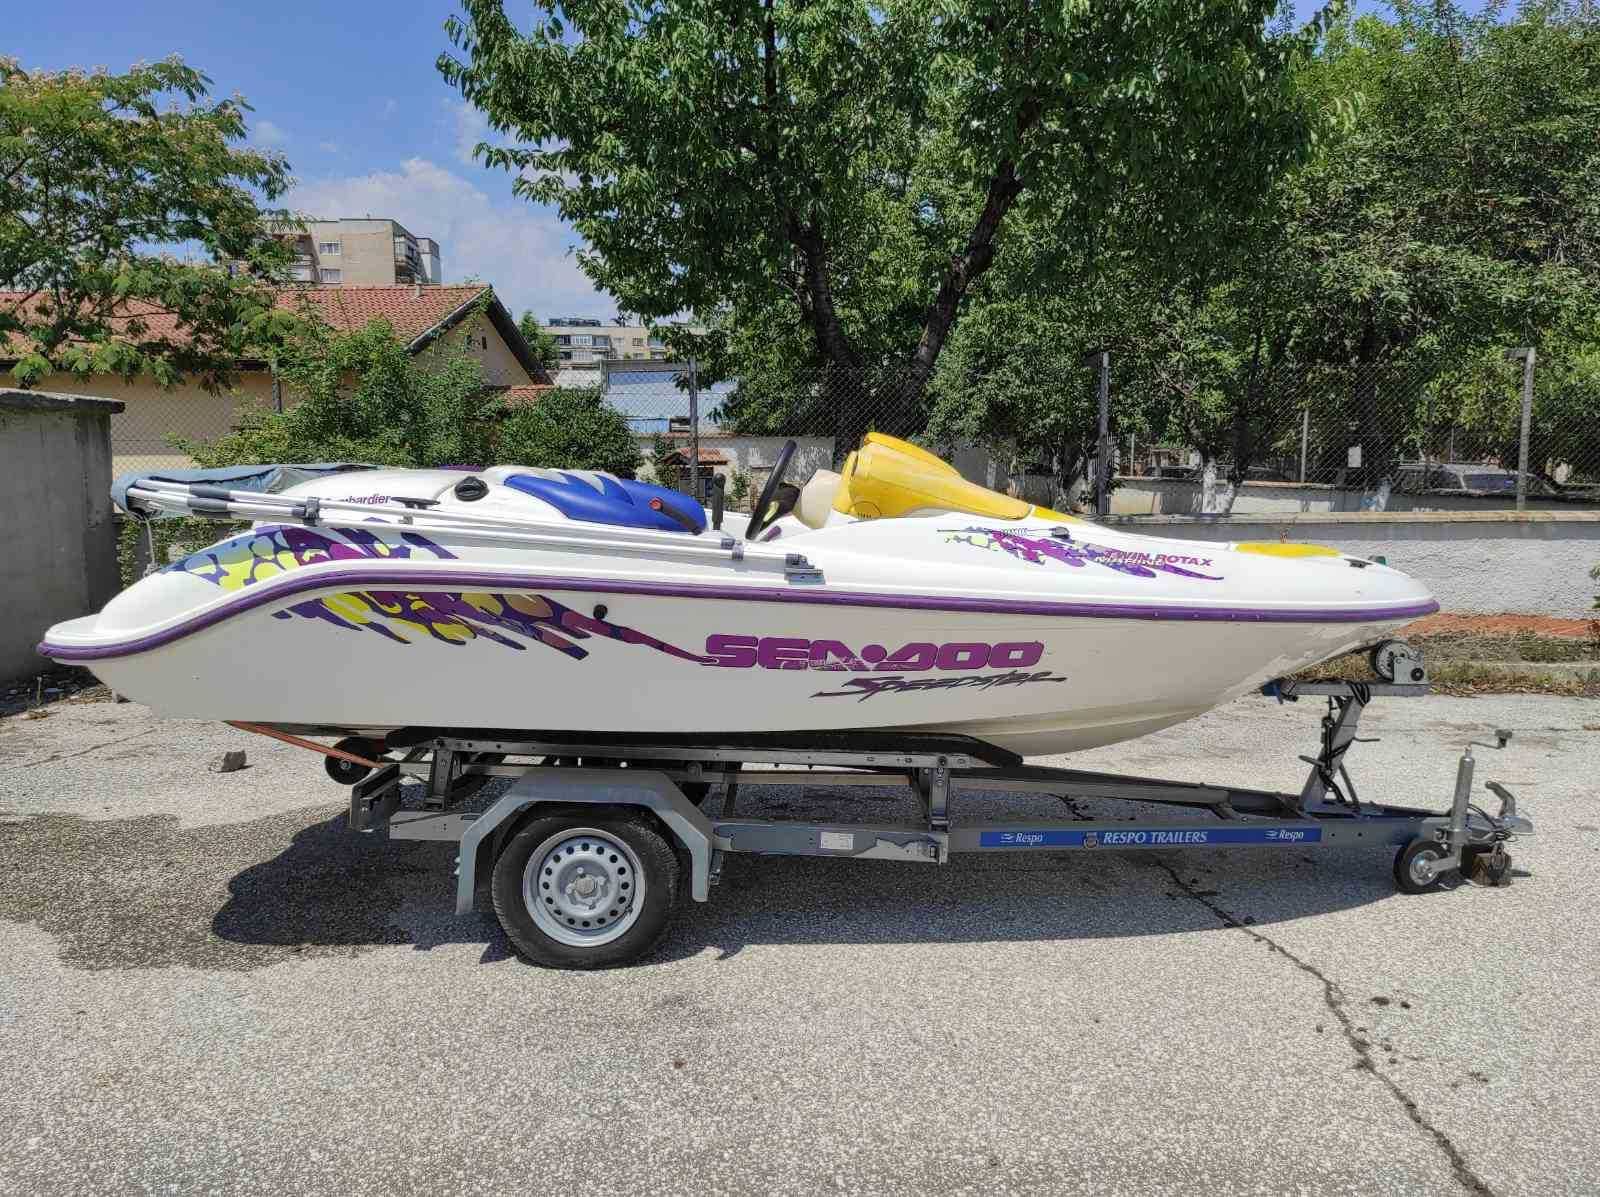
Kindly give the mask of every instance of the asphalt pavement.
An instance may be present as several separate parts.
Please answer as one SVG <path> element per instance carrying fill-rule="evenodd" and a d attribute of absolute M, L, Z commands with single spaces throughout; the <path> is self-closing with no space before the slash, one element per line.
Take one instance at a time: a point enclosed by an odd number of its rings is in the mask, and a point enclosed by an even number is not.
<path fill-rule="evenodd" d="M 1512 695 L 1374 702 L 1349 762 L 1365 797 L 1445 807 L 1463 742 L 1499 726 L 1516 732 L 1505 752 L 1480 751 L 1480 775 L 1516 790 L 1539 834 L 1516 845 L 1514 884 L 1406 897 L 1394 892 L 1388 848 L 969 856 L 946 866 L 791 858 L 731 858 L 709 904 L 686 906 L 656 956 L 632 968 L 593 974 L 543 971 L 518 961 L 489 915 L 454 916 L 451 847 L 357 838 L 344 829 L 345 796 L 310 754 L 214 724 L 158 720 L 137 704 L 56 704 L 45 718 L 0 720 L 0 1193 L 247 1192 L 923 1192 L 1564 1194 L 1600 1191 L 1600 1028 L 1594 1015 L 1600 986 L 1600 702 Z M 1175 730 L 1070 759 L 1078 767 L 1297 790 L 1321 708 L 1247 698 Z M 835 815 L 846 795 L 749 786 L 748 808 Z M 1061 813 L 1050 798 L 987 799 L 984 814 Z M 248 768 L 220 775 L 205 765 L 230 747 L 248 751 Z M 857 794 L 878 818 L 894 800 Z"/>

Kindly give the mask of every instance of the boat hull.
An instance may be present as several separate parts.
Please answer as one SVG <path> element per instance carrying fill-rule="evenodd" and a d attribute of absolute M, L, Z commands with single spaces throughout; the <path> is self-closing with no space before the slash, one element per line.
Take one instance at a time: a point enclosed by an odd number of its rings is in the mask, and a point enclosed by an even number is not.
<path fill-rule="evenodd" d="M 764 597 L 760 590 L 622 587 L 596 580 L 412 573 L 397 579 L 370 572 L 360 581 L 301 576 L 292 588 L 279 581 L 143 637 L 96 645 L 92 617 L 52 629 L 49 655 L 90 666 L 107 684 L 168 716 L 300 725 L 373 733 L 411 725 L 674 734 L 825 731 L 932 731 L 968 734 L 1021 754 L 1068 752 L 1134 738 L 1193 717 L 1277 675 L 1381 639 L 1413 614 L 1402 610 L 1339 619 L 1236 611 L 1215 616 L 1172 608 L 1129 616 L 1025 604 L 944 602 L 821 591 Z"/>

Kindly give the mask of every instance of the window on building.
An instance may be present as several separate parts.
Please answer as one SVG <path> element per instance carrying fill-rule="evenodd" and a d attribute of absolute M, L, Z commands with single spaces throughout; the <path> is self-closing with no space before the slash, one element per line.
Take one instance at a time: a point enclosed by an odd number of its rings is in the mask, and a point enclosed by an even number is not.
<path fill-rule="evenodd" d="M 573 334 L 571 338 L 571 343 L 575 346 L 587 347 L 591 346 L 593 342 L 593 338 L 591 334 Z"/>
<path fill-rule="evenodd" d="M 339 284 L 342 280 L 342 271 L 339 269 L 324 269 L 320 271 L 321 282 L 328 284 Z"/>
<path fill-rule="evenodd" d="M 338 241 L 318 242 L 318 253 L 323 256 L 340 255 L 342 251 L 341 246 L 341 242 Z"/>
<path fill-rule="evenodd" d="M 632 340 L 632 345 L 636 347 L 642 347 L 644 344 L 644 339 L 641 337 L 634 337 Z"/>
<path fill-rule="evenodd" d="M 573 355 L 571 350 L 567 349 L 564 349 L 559 351 L 560 360 L 567 361 L 572 360 Z"/>
<path fill-rule="evenodd" d="M 572 343 L 570 335 L 564 334 L 557 334 L 554 339 L 559 346 L 568 346 Z"/>

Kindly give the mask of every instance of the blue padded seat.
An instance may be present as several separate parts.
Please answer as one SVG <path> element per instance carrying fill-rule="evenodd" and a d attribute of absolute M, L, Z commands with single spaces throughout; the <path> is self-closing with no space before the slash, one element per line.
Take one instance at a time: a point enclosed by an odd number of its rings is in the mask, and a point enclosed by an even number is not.
<path fill-rule="evenodd" d="M 679 532 L 686 532 L 685 527 L 665 512 L 653 509 L 650 505 L 653 499 L 679 513 L 692 523 L 697 533 L 705 529 L 706 519 L 703 508 L 681 493 L 651 484 L 596 474 L 601 490 L 584 477 L 564 471 L 551 471 L 549 477 L 530 474 L 515 474 L 505 478 L 505 485 L 549 503 L 569 519 L 612 525 Z"/>

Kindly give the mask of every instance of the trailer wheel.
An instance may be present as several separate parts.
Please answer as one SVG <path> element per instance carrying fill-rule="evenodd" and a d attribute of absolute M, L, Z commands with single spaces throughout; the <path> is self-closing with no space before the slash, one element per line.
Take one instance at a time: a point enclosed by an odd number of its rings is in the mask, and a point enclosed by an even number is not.
<path fill-rule="evenodd" d="M 324 763 L 327 774 L 333 781 L 342 785 L 355 785 L 367 777 L 372 771 L 369 767 L 331 756 L 324 756 Z M 339 750 L 374 759 L 380 758 L 385 750 L 381 745 L 360 737 L 348 737 L 337 742 L 334 747 Z"/>
<path fill-rule="evenodd" d="M 663 935 L 678 898 L 680 867 L 676 852 L 650 819 L 640 813 L 593 812 L 531 817 L 507 840 L 494 865 L 490 884 L 495 912 L 505 932 L 520 954 L 534 964 L 571 969 L 603 968 L 630 962 L 647 952 Z"/>
<path fill-rule="evenodd" d="M 1428 838 L 1417 838 L 1405 845 L 1397 854 L 1394 864 L 1394 876 L 1398 889 L 1403 893 L 1416 895 L 1430 892 L 1439 888 L 1443 875 L 1436 866 L 1447 856 L 1447 851 L 1438 841 Z"/>

